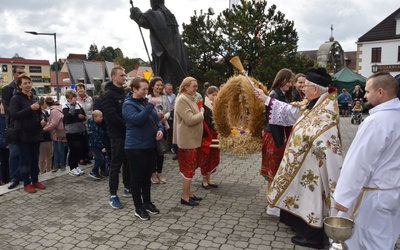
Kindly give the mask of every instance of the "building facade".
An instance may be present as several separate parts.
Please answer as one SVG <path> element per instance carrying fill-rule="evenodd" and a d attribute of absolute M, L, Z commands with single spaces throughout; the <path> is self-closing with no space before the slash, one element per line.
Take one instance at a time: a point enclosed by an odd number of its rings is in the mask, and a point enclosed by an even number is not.
<path fill-rule="evenodd" d="M 358 39 L 357 44 L 357 72 L 362 75 L 369 76 L 373 73 L 379 71 L 388 71 L 392 76 L 396 77 L 400 76 L 400 8 L 399 8 L 386 18 Z"/>
<path fill-rule="evenodd" d="M 50 93 L 51 89 L 50 64 L 48 60 L 25 59 L 23 58 L 0 58 L 1 71 L 0 72 L 0 85 L 3 86 L 7 84 L 13 80 L 13 68 L 17 66 L 21 66 L 25 68 L 25 72 L 31 76 L 33 85 L 38 93 Z"/>

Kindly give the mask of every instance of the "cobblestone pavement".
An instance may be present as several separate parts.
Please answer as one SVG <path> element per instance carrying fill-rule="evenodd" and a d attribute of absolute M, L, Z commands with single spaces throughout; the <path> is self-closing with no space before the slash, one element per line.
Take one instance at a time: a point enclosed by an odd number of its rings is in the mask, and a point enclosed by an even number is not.
<path fill-rule="evenodd" d="M 79 177 L 72 177 L 64 173 L 49 173 L 40 176 L 47 188 L 34 194 L 25 193 L 22 188 L 9 192 L 6 187 L 0 187 L 0 249 L 126 249 L 228 249 L 308 249 L 295 246 L 291 243 L 291 238 L 294 234 L 288 227 L 278 222 L 278 218 L 265 214 L 267 182 L 258 174 L 260 166 L 260 154 L 244 157 L 237 157 L 223 152 L 218 170 L 213 176 L 214 181 L 220 185 L 218 189 L 204 190 L 201 186 L 201 175 L 197 172 L 192 186 L 196 195 L 204 198 L 199 207 L 192 208 L 180 204 L 181 180 L 176 162 L 171 159 L 172 155 L 166 155 L 164 173 L 168 180 L 168 184 L 152 184 L 152 200 L 162 213 L 158 215 L 153 215 L 149 221 L 142 221 L 134 216 L 132 197 L 122 197 L 122 187 L 120 184 L 119 195 L 125 206 L 117 211 L 108 204 L 108 180 L 94 181 L 86 174 Z M 349 118 L 341 118 L 341 133 L 345 151 L 355 135 L 358 125 L 352 125 Z M 400 249 L 399 241 L 395 249 Z M 87 166 L 86 173 L 90 172 Z"/>

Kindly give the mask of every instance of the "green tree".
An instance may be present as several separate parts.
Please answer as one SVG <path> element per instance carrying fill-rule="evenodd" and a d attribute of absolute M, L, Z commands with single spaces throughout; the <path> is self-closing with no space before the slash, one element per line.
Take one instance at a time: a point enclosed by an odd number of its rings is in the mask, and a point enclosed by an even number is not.
<path fill-rule="evenodd" d="M 209 76 L 222 82 L 234 73 L 229 61 L 233 56 L 239 56 L 248 74 L 265 83 L 272 83 L 277 72 L 282 68 L 289 68 L 296 72 L 304 72 L 309 65 L 314 65 L 313 61 L 306 58 L 297 58 L 297 48 L 298 36 L 294 26 L 294 22 L 285 19 L 285 15 L 281 12 L 276 10 L 276 4 L 268 8 L 266 0 L 258 1 L 254 0 L 250 1 L 241 0 L 241 4 L 235 5 L 230 9 L 224 10 L 214 21 L 208 13 L 200 11 L 200 15 L 191 16 L 191 23 L 187 25 L 183 24 L 183 39 L 188 46 L 189 56 L 195 65 L 190 73 L 201 82 L 208 81 L 215 85 L 207 76 L 209 71 L 215 72 Z"/>
<path fill-rule="evenodd" d="M 126 57 L 125 57 L 120 56 L 115 59 L 116 63 L 117 62 L 124 68 L 126 73 L 127 73 L 133 70 L 133 68 L 134 70 L 136 65 L 139 65 L 139 59 L 133 59 Z"/>
<path fill-rule="evenodd" d="M 183 24 L 183 32 L 182 36 L 188 47 L 188 51 L 189 57 L 193 64 L 193 67 L 189 74 L 193 76 L 201 83 L 208 81 L 213 85 L 218 85 L 226 80 L 227 75 L 220 73 L 225 70 L 225 66 L 218 63 L 218 59 L 222 57 L 223 55 L 222 47 L 219 45 L 224 42 L 224 40 L 216 27 L 216 21 L 211 18 L 210 13 L 204 13 L 201 10 L 199 17 L 196 12 L 194 16 L 191 17 L 191 23 L 188 25 Z"/>
<path fill-rule="evenodd" d="M 121 49 L 119 48 L 114 49 L 113 47 L 109 46 L 108 47 L 102 46 L 101 50 L 100 51 L 97 56 L 94 57 L 95 60 L 104 61 L 109 61 L 113 62 L 117 57 L 123 57 L 123 54 Z M 89 59 L 89 54 L 88 57 Z"/>
<path fill-rule="evenodd" d="M 92 60 L 97 60 L 98 56 L 99 56 L 99 52 L 96 44 L 94 42 L 90 47 L 88 53 L 88 57 L 87 57 L 89 61 Z"/>
<path fill-rule="evenodd" d="M 16 52 L 12 58 L 19 58 L 24 59 L 24 57 L 22 57 L 17 53 Z"/>
<path fill-rule="evenodd" d="M 50 68 L 52 70 L 50 71 L 55 71 L 55 67 L 57 64 L 57 71 L 61 71 L 62 65 L 61 61 L 59 59 L 58 62 L 53 62 L 53 63 Z"/>
<path fill-rule="evenodd" d="M 126 72 L 129 72 L 135 68 L 135 66 L 140 64 L 140 59 L 138 58 L 132 58 L 124 57 L 122 50 L 119 48 L 114 48 L 110 46 L 107 47 L 103 46 L 99 52 L 97 45 L 94 43 L 90 45 L 88 53 L 88 60 L 107 61 L 116 62 L 123 67 L 124 67 Z"/>

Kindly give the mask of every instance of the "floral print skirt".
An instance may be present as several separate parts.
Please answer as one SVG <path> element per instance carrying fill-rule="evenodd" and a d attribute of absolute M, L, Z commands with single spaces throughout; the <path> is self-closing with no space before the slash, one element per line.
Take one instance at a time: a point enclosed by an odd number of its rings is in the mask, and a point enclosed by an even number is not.
<path fill-rule="evenodd" d="M 264 131 L 262 151 L 262 161 L 260 174 L 264 176 L 268 181 L 268 183 L 272 183 L 283 157 L 284 152 L 285 148 L 285 144 L 281 148 L 277 148 L 274 142 L 273 137 L 271 132 L 265 131 Z"/>
<path fill-rule="evenodd" d="M 202 157 L 201 147 L 193 149 L 184 149 L 178 148 L 178 163 L 180 171 L 180 172 L 184 177 L 186 179 L 190 180 L 194 177 L 196 169 L 202 165 L 204 164 L 204 157 Z"/>

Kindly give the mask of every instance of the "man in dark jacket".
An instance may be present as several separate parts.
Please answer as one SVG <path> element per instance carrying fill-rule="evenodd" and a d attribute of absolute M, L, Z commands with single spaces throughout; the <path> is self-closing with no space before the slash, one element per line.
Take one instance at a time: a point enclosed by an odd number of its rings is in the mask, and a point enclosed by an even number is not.
<path fill-rule="evenodd" d="M 2 99 L 5 112 L 6 120 L 6 127 L 14 127 L 10 120 L 10 116 L 9 105 L 12 97 L 14 93 L 17 88 L 16 82 L 19 75 L 25 73 L 24 67 L 20 66 L 16 66 L 12 68 L 13 76 L 13 81 L 6 85 L 2 89 Z M 16 187 L 21 179 L 19 168 L 19 153 L 18 149 L 17 144 L 11 143 L 9 145 L 9 167 L 11 182 L 8 189 L 12 189 Z"/>
<path fill-rule="evenodd" d="M 110 198 L 109 203 L 114 208 L 121 208 L 122 206 L 117 195 L 119 180 L 119 174 L 122 164 L 123 168 L 123 172 L 124 196 L 131 196 L 130 189 L 130 182 L 127 162 L 124 151 L 126 125 L 122 115 L 122 108 L 125 98 L 125 91 L 123 85 L 125 84 L 126 78 L 125 70 L 120 66 L 116 66 L 111 71 L 111 75 L 112 81 L 108 82 L 105 87 L 105 91 L 102 96 L 100 101 L 104 119 L 106 123 L 108 137 L 110 138 L 111 154 L 111 161 L 109 171 L 109 182 Z"/>

